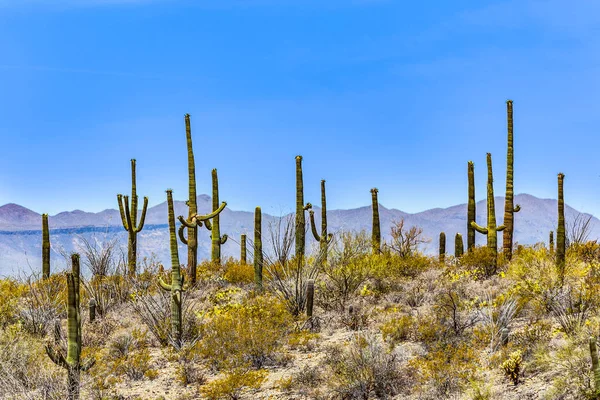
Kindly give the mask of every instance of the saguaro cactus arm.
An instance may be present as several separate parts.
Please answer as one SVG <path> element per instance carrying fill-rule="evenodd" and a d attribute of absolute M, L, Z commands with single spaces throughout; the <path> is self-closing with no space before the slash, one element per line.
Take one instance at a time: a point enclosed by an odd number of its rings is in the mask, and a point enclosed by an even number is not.
<path fill-rule="evenodd" d="M 179 221 L 187 227 L 190 228 L 194 228 L 198 225 L 201 225 L 201 222 L 206 222 L 208 220 L 213 218 L 221 212 L 225 208 L 227 204 L 226 202 L 222 202 L 218 209 L 208 214 L 204 215 L 196 214 L 192 216 L 189 220 L 185 220 L 182 216 L 178 216 Z"/>
<path fill-rule="evenodd" d="M 487 234 L 488 232 L 488 228 L 480 226 L 476 222 L 472 221 L 471 222 L 471 227 L 475 229 L 478 232 L 482 234 Z"/>
<path fill-rule="evenodd" d="M 183 244 L 188 245 L 188 242 L 186 238 L 185 239 L 184 231 L 186 227 L 184 224 L 181 224 L 178 230 L 178 234 L 180 239 Z"/>
<path fill-rule="evenodd" d="M 49 357 L 56 365 L 66 369 L 70 368 L 69 367 L 63 355 L 55 350 L 51 345 L 46 345 L 45 348 L 46 352 Z"/>
<path fill-rule="evenodd" d="M 518 204 L 514 207 L 513 212 L 515 213 L 520 211 L 521 210 L 521 206 Z"/>
<path fill-rule="evenodd" d="M 212 231 L 212 225 L 210 221 L 208 220 L 207 219 L 204 223 L 204 227 L 205 226 L 207 230 Z"/>
<path fill-rule="evenodd" d="M 142 212 L 138 226 L 134 229 L 139 233 L 142 230 L 145 222 L 146 213 L 147 211 L 148 201 L 148 197 L 144 197 L 144 202 L 142 210 Z"/>
<path fill-rule="evenodd" d="M 122 194 L 118 194 L 117 196 L 119 207 L 120 214 L 123 226 L 125 230 L 129 231 L 129 226 L 128 222 L 129 220 L 126 216 L 123 203 L 123 196 Z M 128 200 L 128 196 L 125 196 L 125 204 L 128 210 L 128 204 L 127 206 Z M 126 214 L 129 215 L 129 213 Z"/>
<path fill-rule="evenodd" d="M 222 235 L 220 240 L 220 244 L 223 245 L 227 242 L 228 236 L 229 235 L 226 234 Z"/>
<path fill-rule="evenodd" d="M 315 211 L 311 210 L 309 212 L 310 217 L 310 221 L 311 229 L 313 235 L 316 241 L 320 242 L 321 240 L 321 238 L 318 232 L 317 231 L 314 216 L 314 212 Z"/>

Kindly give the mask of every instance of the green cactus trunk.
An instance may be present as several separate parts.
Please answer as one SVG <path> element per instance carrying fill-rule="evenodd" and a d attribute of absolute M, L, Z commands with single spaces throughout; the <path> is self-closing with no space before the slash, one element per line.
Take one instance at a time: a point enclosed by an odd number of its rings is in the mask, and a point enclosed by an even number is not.
<path fill-rule="evenodd" d="M 468 204 L 467 227 L 467 248 L 468 252 L 472 252 L 472 251 L 475 246 L 475 240 L 476 234 L 475 228 L 473 228 L 472 223 L 476 223 L 476 207 L 475 194 L 474 171 L 474 164 L 471 160 L 468 163 Z"/>
<path fill-rule="evenodd" d="M 503 251 L 506 259 L 511 261 L 512 255 L 514 224 L 514 213 L 519 212 L 521 207 L 518 204 L 515 208 L 513 203 L 514 195 L 513 173 L 514 165 L 513 142 L 513 104 L 512 100 L 508 100 L 507 103 L 508 139 L 507 162 L 506 188 L 505 203 L 505 208 L 503 225 L 506 227 L 503 233 Z"/>
<path fill-rule="evenodd" d="M 549 236 L 549 251 L 551 255 L 554 253 L 554 232 L 552 231 L 550 231 Z"/>
<path fill-rule="evenodd" d="M 137 249 L 137 234 L 143 229 L 148 203 L 148 198 L 144 196 L 144 202 L 142 210 L 142 214 L 139 223 L 137 221 L 137 216 L 138 198 L 136 190 L 136 159 L 131 159 L 132 183 L 131 208 L 129 205 L 129 197 L 118 194 L 117 196 L 122 223 L 125 230 L 128 231 L 128 272 L 130 276 L 136 276 Z"/>
<path fill-rule="evenodd" d="M 246 234 L 241 234 L 241 244 L 240 242 L 241 248 L 241 255 L 240 260 L 243 265 L 247 264 L 247 254 L 246 243 L 247 239 L 246 238 Z"/>
<path fill-rule="evenodd" d="M 459 232 L 455 236 L 455 257 L 458 258 L 462 256 L 464 252 L 464 246 L 462 236 Z"/>
<path fill-rule="evenodd" d="M 592 371 L 594 383 L 594 390 L 593 394 L 595 395 L 594 399 L 600 399 L 600 366 L 598 360 L 598 355 L 596 343 L 596 337 L 589 337 L 589 345 L 592 363 Z"/>
<path fill-rule="evenodd" d="M 256 207 L 255 211 L 254 234 L 254 261 L 255 281 L 256 287 L 259 291 L 263 289 L 263 263 L 262 240 L 262 216 L 260 207 Z"/>
<path fill-rule="evenodd" d="M 299 263 L 302 263 L 305 253 L 305 217 L 304 213 L 305 209 L 304 201 L 303 188 L 302 161 L 302 156 L 299 155 L 295 157 L 296 163 L 296 205 L 295 228 L 295 253 Z"/>
<path fill-rule="evenodd" d="M 373 254 L 377 255 L 381 253 L 381 237 L 380 222 L 378 204 L 378 188 L 371 188 L 372 200 L 372 248 Z"/>
<path fill-rule="evenodd" d="M 495 210 L 495 204 L 493 186 L 493 177 L 491 153 L 487 153 L 488 180 L 487 181 L 487 228 L 482 227 L 472 221 L 471 225 L 477 232 L 487 235 L 487 246 L 490 250 L 492 254 L 492 274 L 495 274 L 497 267 L 497 253 L 498 249 L 497 240 L 497 232 L 501 231 L 505 229 L 505 225 L 499 226 L 496 225 Z"/>
<path fill-rule="evenodd" d="M 48 214 L 43 214 L 42 217 L 42 275 L 43 279 L 49 278 L 50 274 L 50 249 L 51 251 L 50 243 L 50 239 L 48 221 Z"/>
<path fill-rule="evenodd" d="M 556 258 L 556 265 L 559 274 L 561 286 L 564 280 L 565 257 L 566 251 L 566 235 L 564 208 L 564 194 L 563 190 L 564 174 L 560 173 L 558 175 L 558 220 L 557 235 Z"/>
<path fill-rule="evenodd" d="M 306 298 L 306 313 L 307 317 L 312 318 L 313 314 L 314 294 L 314 280 L 311 279 L 307 281 Z"/>
<path fill-rule="evenodd" d="M 205 225 L 211 232 L 211 261 L 218 264 L 221 264 L 221 245 L 227 241 L 228 236 L 226 235 L 221 236 L 220 231 L 219 214 L 213 218 L 213 223 L 206 221 Z M 217 170 L 213 168 L 212 173 L 212 211 L 216 211 L 219 206 L 219 198 L 218 179 Z"/>
<path fill-rule="evenodd" d="M 441 232 L 439 236 L 439 261 L 440 263 L 444 263 L 445 259 L 446 247 L 446 237 L 444 232 Z"/>
<path fill-rule="evenodd" d="M 327 234 L 327 208 L 326 203 L 325 180 L 321 180 L 321 234 L 318 233 L 314 217 L 314 211 L 310 209 L 310 219 L 311 229 L 314 237 L 317 242 L 319 242 L 321 257 L 323 263 L 326 263 L 327 261 L 328 246 L 332 239 L 333 234 Z M 311 207 L 309 202 L 308 207 Z"/>
<path fill-rule="evenodd" d="M 186 113 L 185 117 L 186 137 L 188 161 L 188 188 L 189 192 L 187 204 L 188 206 L 188 218 L 191 218 L 198 213 L 197 206 L 196 179 L 195 176 L 195 162 L 193 150 L 191 131 L 190 115 Z M 198 244 L 197 240 L 198 232 L 198 226 L 193 227 L 188 227 L 187 232 L 187 238 L 184 242 L 187 246 L 188 250 L 187 261 L 187 269 L 189 273 L 189 279 L 192 286 L 196 284 L 197 266 L 197 252 Z"/>

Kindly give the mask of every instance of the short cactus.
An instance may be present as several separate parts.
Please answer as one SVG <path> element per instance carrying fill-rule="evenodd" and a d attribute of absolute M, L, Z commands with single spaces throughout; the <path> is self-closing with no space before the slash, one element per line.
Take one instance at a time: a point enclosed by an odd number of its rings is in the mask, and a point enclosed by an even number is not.
<path fill-rule="evenodd" d="M 90 322 L 94 322 L 96 317 L 96 309 L 97 305 L 96 300 L 92 298 L 92 299 L 89 300 L 89 320 Z"/>
<path fill-rule="evenodd" d="M 326 203 L 325 180 L 321 180 L 321 232 L 320 236 L 317 230 L 314 216 L 314 212 L 311 208 L 310 212 L 309 210 L 311 229 L 314 237 L 317 242 L 319 242 L 320 248 L 320 252 L 322 256 L 323 262 L 327 261 L 328 244 L 331 242 L 333 235 L 327 233 L 327 224 Z"/>
<path fill-rule="evenodd" d="M 57 365 L 66 369 L 68 377 L 68 400 L 78 400 L 80 395 L 80 371 L 85 372 L 94 365 L 95 359 L 90 359 L 87 363 L 82 363 L 80 358 L 82 346 L 80 303 L 80 266 L 78 253 L 71 256 L 72 268 L 72 272 L 67 274 L 67 353 L 66 357 L 52 346 L 48 344 L 46 347 L 46 352 L 51 360 Z M 59 325 L 58 332 L 55 332 L 55 340 L 60 340 L 61 334 Z"/>
<path fill-rule="evenodd" d="M 246 243 L 247 241 L 246 234 L 241 234 L 240 247 L 241 245 L 241 254 L 240 259 L 241 263 L 245 265 L 247 262 L 247 254 Z"/>
<path fill-rule="evenodd" d="M 220 264 L 221 262 L 221 245 L 225 244 L 228 238 L 226 234 L 222 236 L 220 234 L 220 230 L 219 215 L 216 215 L 213 219 L 212 224 L 209 220 L 205 221 L 205 227 L 211 231 L 211 261 Z M 219 198 L 218 179 L 217 170 L 213 168 L 212 173 L 212 210 L 214 211 L 218 209 L 219 205 Z"/>
<path fill-rule="evenodd" d="M 592 364 L 592 368 L 591 368 L 593 376 L 594 384 L 594 390 L 593 395 L 594 393 L 596 399 L 600 399 L 600 365 L 598 361 L 598 355 L 596 343 L 596 338 L 592 336 L 589 339 L 589 347 L 591 356 Z"/>
<path fill-rule="evenodd" d="M 373 254 L 381 254 L 381 235 L 379 214 L 378 203 L 378 188 L 371 188 L 372 200 L 372 248 Z"/>
<path fill-rule="evenodd" d="M 458 258 L 462 256 L 464 252 L 464 246 L 462 236 L 460 233 L 456 233 L 455 238 L 455 257 Z"/>
<path fill-rule="evenodd" d="M 262 215 L 260 207 L 256 207 L 255 210 L 254 235 L 254 257 L 253 264 L 254 262 L 255 281 L 256 289 L 260 291 L 263 287 L 263 263 L 262 240 Z"/>
<path fill-rule="evenodd" d="M 306 314 L 308 318 L 312 318 L 313 314 L 314 294 L 314 280 L 311 279 L 307 281 L 306 296 Z"/>
<path fill-rule="evenodd" d="M 475 238 L 476 236 L 475 229 L 472 225 L 472 223 L 476 222 L 476 207 L 475 194 L 474 171 L 474 164 L 471 160 L 468 163 L 468 201 L 467 224 L 467 248 L 468 252 L 471 252 L 475 246 Z"/>
<path fill-rule="evenodd" d="M 552 231 L 550 231 L 549 236 L 549 251 L 551 255 L 554 253 L 554 232 Z"/>
<path fill-rule="evenodd" d="M 137 218 L 138 197 L 136 191 L 136 159 L 131 159 L 132 181 L 131 210 L 129 204 L 129 197 L 118 194 L 117 196 L 122 223 L 125 230 L 128 231 L 129 236 L 128 245 L 128 272 L 130 276 L 134 276 L 136 272 L 137 246 L 137 234 L 143 229 L 148 203 L 148 198 L 144 196 L 144 201 L 141 218 L 138 225 Z"/>
<path fill-rule="evenodd" d="M 43 279 L 49 278 L 50 274 L 50 252 L 51 248 L 50 245 L 50 241 L 48 221 L 48 214 L 43 214 L 42 217 L 42 275 Z"/>
<path fill-rule="evenodd" d="M 445 259 L 446 247 L 446 237 L 444 232 L 441 232 L 439 236 L 439 261 L 440 263 L 444 263 Z"/>

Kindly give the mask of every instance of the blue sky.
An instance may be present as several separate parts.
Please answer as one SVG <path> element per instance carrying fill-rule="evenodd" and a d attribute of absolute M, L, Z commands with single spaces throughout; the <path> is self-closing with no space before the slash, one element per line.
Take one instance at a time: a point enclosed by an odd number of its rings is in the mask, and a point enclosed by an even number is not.
<path fill-rule="evenodd" d="M 319 203 L 320 179 L 327 179 L 329 208 L 351 208 L 370 204 L 370 188 L 378 187 L 382 205 L 411 212 L 466 202 L 467 160 L 475 161 L 478 200 L 485 197 L 485 154 L 493 154 L 496 196 L 504 193 L 506 160 L 506 99 L 514 99 L 515 131 L 515 192 L 556 199 L 556 174 L 564 171 L 566 203 L 600 217 L 600 67 L 600 5 L 593 1 L 574 1 L 567 9 L 563 1 L 434 1 L 420 2 L 373 0 L 221 0 L 217 1 L 139 0 L 0 0 L 0 204 L 14 202 L 43 213 L 77 209 L 96 211 L 116 207 L 116 194 L 130 192 L 130 157 L 138 160 L 138 194 L 149 196 L 151 206 L 166 201 L 165 189 L 173 188 L 176 200 L 187 197 L 187 165 L 183 114 L 191 113 L 199 193 L 209 193 L 211 168 L 219 170 L 221 197 L 234 210 L 252 210 L 257 204 L 271 214 L 294 209 L 294 155 L 304 155 L 305 200 Z"/>

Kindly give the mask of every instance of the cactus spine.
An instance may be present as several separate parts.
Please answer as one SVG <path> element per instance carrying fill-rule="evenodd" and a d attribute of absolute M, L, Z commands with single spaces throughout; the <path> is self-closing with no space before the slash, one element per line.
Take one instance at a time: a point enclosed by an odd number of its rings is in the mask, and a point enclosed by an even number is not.
<path fill-rule="evenodd" d="M 142 210 L 142 214 L 138 225 L 137 222 L 137 216 L 138 198 L 136 190 L 136 159 L 131 159 L 132 181 L 131 208 L 130 210 L 128 197 L 118 194 L 117 196 L 121 218 L 124 229 L 128 232 L 129 236 L 128 243 L 128 271 L 130 276 L 134 276 L 136 272 L 137 244 L 137 234 L 143 229 L 148 203 L 148 198 L 144 196 L 144 202 Z"/>
<path fill-rule="evenodd" d="M 191 220 L 193 216 L 197 214 L 197 200 L 196 189 L 195 166 L 191 133 L 190 114 L 185 114 L 185 121 L 188 163 L 188 185 L 189 191 L 187 204 L 188 208 L 188 218 Z M 197 243 L 198 230 L 198 226 L 194 225 L 187 228 L 187 239 L 182 232 L 186 227 L 182 224 L 179 231 L 180 240 L 187 246 L 188 250 L 187 267 L 190 275 L 189 279 L 192 286 L 196 284 L 197 255 L 198 241 Z"/>
<path fill-rule="evenodd" d="M 482 227 L 475 222 L 471 222 L 471 226 L 478 232 L 487 235 L 487 247 L 491 250 L 493 257 L 493 273 L 495 273 L 497 266 L 497 232 L 501 231 L 505 229 L 505 225 L 498 226 L 496 225 L 495 210 L 495 205 L 493 187 L 493 177 L 491 153 L 487 153 L 488 180 L 487 181 L 487 228 Z"/>
<path fill-rule="evenodd" d="M 260 207 L 256 207 L 255 211 L 254 234 L 254 257 L 253 264 L 254 262 L 255 282 L 257 290 L 262 290 L 263 286 L 263 263 L 262 240 L 262 216 Z"/>
<path fill-rule="evenodd" d="M 314 217 L 314 211 L 312 210 L 309 211 L 310 215 L 310 222 L 313 235 L 316 241 L 318 241 L 320 246 L 320 252 L 323 258 L 323 262 L 327 262 L 327 258 L 328 244 L 331 242 L 333 235 L 327 233 L 327 226 L 326 203 L 325 180 L 321 180 L 321 234 L 318 233 L 317 230 Z"/>
<path fill-rule="evenodd" d="M 304 203 L 303 186 L 302 163 L 302 155 L 295 156 L 296 164 L 296 205 L 295 228 L 295 253 L 299 263 L 302 263 L 305 253 L 305 217 L 304 212 L 306 209 Z"/>
<path fill-rule="evenodd" d="M 211 261 L 220 264 L 221 262 L 221 245 L 225 244 L 228 238 L 226 234 L 222 236 L 220 234 L 220 230 L 219 215 L 215 215 L 211 224 L 208 220 L 205 223 L 206 228 L 211 231 Z M 219 198 L 218 179 L 217 170 L 213 168 L 212 173 L 212 211 L 218 210 L 219 205 Z"/>
<path fill-rule="evenodd" d="M 445 261 L 446 243 L 446 237 L 444 232 L 441 232 L 439 236 L 439 262 L 442 263 Z"/>
<path fill-rule="evenodd" d="M 598 355 L 596 343 L 596 337 L 589 337 L 589 345 L 592 363 L 592 370 L 594 382 L 594 394 L 596 399 L 600 399 L 600 366 L 598 360 Z"/>
<path fill-rule="evenodd" d="M 247 263 L 247 259 L 246 238 L 246 234 L 241 234 L 241 244 L 240 242 L 241 248 L 241 257 L 240 259 L 241 263 L 245 265 Z"/>
<path fill-rule="evenodd" d="M 564 275 L 566 245 L 566 240 L 565 233 L 566 235 L 564 208 L 564 195 L 563 188 L 564 174 L 559 172 L 558 177 L 558 220 L 557 235 L 556 258 L 556 264 L 559 274 L 561 285 L 563 281 Z"/>
<path fill-rule="evenodd" d="M 513 190 L 514 186 L 513 181 L 514 155 L 513 150 L 513 104 L 512 100 L 507 100 L 507 113 L 508 135 L 507 165 L 506 184 L 505 208 L 503 224 L 506 228 L 503 232 L 503 251 L 506 259 L 510 260 L 512 257 L 513 237 L 514 225 L 514 213 L 519 212 L 520 210 L 520 206 L 513 207 L 513 199 L 514 195 Z"/>
<path fill-rule="evenodd" d="M 550 231 L 549 236 L 549 248 L 550 254 L 553 254 L 554 252 L 554 232 L 552 231 Z"/>
<path fill-rule="evenodd" d="M 476 209 L 475 194 L 474 171 L 474 164 L 471 160 L 468 163 L 468 204 L 467 227 L 467 248 L 468 252 L 471 252 L 475 246 L 475 235 L 476 237 L 475 229 L 471 224 L 476 222 Z"/>
<path fill-rule="evenodd" d="M 42 275 L 43 279 L 49 278 L 50 274 L 50 241 L 48 221 L 48 214 L 43 214 L 42 217 Z"/>
<path fill-rule="evenodd" d="M 53 346 L 47 345 L 46 350 L 48 356 L 55 364 L 66 369 L 68 376 L 68 400 L 78 400 L 80 393 L 80 371 L 86 371 L 94 365 L 95 360 L 91 359 L 88 363 L 82 364 L 80 358 L 82 346 L 80 303 L 80 295 L 79 291 L 80 287 L 80 266 L 78 254 L 72 254 L 71 258 L 72 264 L 72 272 L 67 274 L 67 329 L 68 333 L 67 340 L 67 352 L 66 359 L 61 352 L 55 350 Z M 56 337 L 61 337 L 60 328 L 58 334 Z"/>
<path fill-rule="evenodd" d="M 464 252 L 464 248 L 462 236 L 459 232 L 455 236 L 455 257 L 458 258 L 462 256 Z"/>
<path fill-rule="evenodd" d="M 380 223 L 378 205 L 378 195 L 377 197 L 378 189 L 376 188 L 371 188 L 372 200 L 372 248 L 373 254 L 381 254 L 381 238 Z"/>

